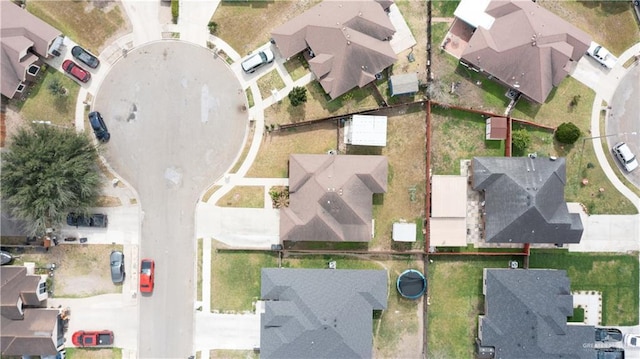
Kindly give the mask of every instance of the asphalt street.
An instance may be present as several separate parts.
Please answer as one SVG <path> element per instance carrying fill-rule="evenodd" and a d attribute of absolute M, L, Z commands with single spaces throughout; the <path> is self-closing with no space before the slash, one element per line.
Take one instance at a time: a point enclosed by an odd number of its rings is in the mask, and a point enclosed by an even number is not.
<path fill-rule="evenodd" d="M 111 133 L 111 140 L 105 147 L 103 155 L 115 171 L 137 190 L 142 210 L 140 258 L 153 258 L 156 263 L 156 287 L 153 294 L 140 296 L 139 358 L 185 358 L 192 354 L 194 323 L 195 242 L 194 217 L 195 205 L 201 193 L 230 167 L 241 149 L 248 127 L 245 96 L 235 76 L 221 59 L 215 58 L 209 49 L 183 42 L 166 40 L 138 47 L 129 52 L 114 65 L 99 89 L 92 110 L 101 112 Z"/>

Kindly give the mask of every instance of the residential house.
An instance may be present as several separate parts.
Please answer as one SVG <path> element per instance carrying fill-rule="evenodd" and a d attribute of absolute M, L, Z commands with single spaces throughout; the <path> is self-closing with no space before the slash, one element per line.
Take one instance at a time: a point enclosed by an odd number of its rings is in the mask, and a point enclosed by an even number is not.
<path fill-rule="evenodd" d="M 41 59 L 51 57 L 57 47 L 57 43 L 62 40 L 61 32 L 28 12 L 11 1 L 3 0 L 0 4 L 0 59 L 1 67 L 0 74 L 1 80 L 0 93 L 8 98 L 12 98 L 18 94 L 24 92 L 29 81 L 33 81 L 40 70 Z"/>
<path fill-rule="evenodd" d="M 1 321 L 0 340 L 2 356 L 29 356 L 54 357 L 64 346 L 64 326 L 58 309 L 46 309 L 47 294 L 46 279 L 38 275 L 28 274 L 27 268 L 23 266 L 1 266 L 0 271 L 0 309 Z"/>
<path fill-rule="evenodd" d="M 334 99 L 356 87 L 363 87 L 376 79 L 376 75 L 395 62 L 397 58 L 389 42 L 396 31 L 386 11 L 393 2 L 381 0 L 343 1 L 326 0 L 291 20 L 279 26 L 272 31 L 272 39 L 282 56 L 287 59 L 306 50 L 310 68 L 327 94 Z"/>
<path fill-rule="evenodd" d="M 485 297 L 484 314 L 479 316 L 478 335 L 478 352 L 483 353 L 478 357 L 490 357 L 496 359 L 519 358 L 561 358 L 596 359 L 595 342 L 595 328 L 586 324 L 567 324 L 567 318 L 573 316 L 573 298 L 570 292 L 570 282 L 565 270 L 537 269 L 484 269 L 483 282 L 483 293 Z"/>
<path fill-rule="evenodd" d="M 387 158 L 383 156 L 330 155 L 295 154 L 289 158 L 289 207 L 282 209 L 280 215 L 280 237 L 282 241 L 327 241 L 368 242 L 372 237 L 373 232 L 372 217 L 372 197 L 374 193 L 384 193 L 387 189 L 388 163 Z"/>
<path fill-rule="evenodd" d="M 585 53 L 591 42 L 591 36 L 530 0 L 462 0 L 454 13 L 457 19 L 463 21 L 475 29 L 460 59 L 462 65 L 484 73 L 505 86 L 518 92 L 534 102 L 544 103 L 552 89 L 557 86 L 570 72 Z"/>
<path fill-rule="evenodd" d="M 386 309 L 388 295 L 387 272 L 383 270 L 298 269 L 284 268 L 263 268 L 261 276 L 261 297 L 264 302 L 264 311 L 261 315 L 260 357 L 264 359 L 275 358 L 371 358 L 373 342 L 373 311 Z"/>
<path fill-rule="evenodd" d="M 559 245 L 566 243 L 579 243 L 583 232 L 583 227 L 579 214 L 569 212 L 564 197 L 564 189 L 566 181 L 566 166 L 564 158 L 546 158 L 531 156 L 529 157 L 475 157 L 472 163 L 472 189 L 481 192 L 481 199 L 484 227 L 484 240 L 489 243 L 546 243 Z"/>

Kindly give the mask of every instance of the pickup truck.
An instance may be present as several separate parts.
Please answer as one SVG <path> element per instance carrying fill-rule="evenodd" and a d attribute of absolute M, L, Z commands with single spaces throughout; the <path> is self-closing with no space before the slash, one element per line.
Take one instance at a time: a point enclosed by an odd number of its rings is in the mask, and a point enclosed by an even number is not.
<path fill-rule="evenodd" d="M 610 69 L 614 67 L 618 59 L 610 53 L 607 49 L 595 42 L 591 42 L 591 44 L 587 51 L 587 54 L 594 58 L 597 61 L 604 67 L 606 67 Z"/>
<path fill-rule="evenodd" d="M 80 347 L 104 347 L 113 345 L 114 335 L 112 331 L 108 330 L 104 330 L 100 331 L 78 331 L 73 334 L 72 338 L 72 342 L 75 346 Z"/>

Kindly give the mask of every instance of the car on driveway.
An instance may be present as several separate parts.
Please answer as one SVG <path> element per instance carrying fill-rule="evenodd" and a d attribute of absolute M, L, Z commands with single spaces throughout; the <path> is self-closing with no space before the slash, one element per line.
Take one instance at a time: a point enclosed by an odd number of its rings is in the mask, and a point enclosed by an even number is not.
<path fill-rule="evenodd" d="M 149 293 L 153 292 L 154 286 L 154 282 L 155 262 L 151 259 L 145 259 L 147 258 L 141 260 L 140 273 L 140 291 L 144 293 Z"/>
<path fill-rule="evenodd" d="M 110 259 L 111 275 L 113 283 L 122 283 L 125 277 L 124 260 L 124 254 L 120 251 L 113 250 L 110 255 Z"/>
<path fill-rule="evenodd" d="M 635 155 L 631 151 L 628 145 L 624 142 L 620 142 L 613 146 L 612 151 L 614 155 L 622 165 L 628 173 L 634 170 L 638 167 L 638 162 Z"/>
<path fill-rule="evenodd" d="M 590 46 L 587 51 L 587 54 L 593 58 L 603 66 L 610 69 L 614 67 L 617 61 L 617 58 L 611 54 L 608 50 L 597 43 L 591 42 Z"/>
<path fill-rule="evenodd" d="M 595 340 L 599 342 L 615 342 L 622 341 L 623 337 L 622 333 L 619 329 L 615 328 L 595 328 Z"/>
<path fill-rule="evenodd" d="M 72 336 L 72 342 L 75 346 L 82 347 L 104 347 L 113 345 L 114 335 L 112 331 L 108 330 L 104 330 L 100 331 L 79 331 L 75 332 Z"/>
<path fill-rule="evenodd" d="M 81 47 L 79 46 L 74 46 L 71 51 L 72 56 L 78 60 L 91 68 L 96 68 L 99 66 L 100 62 L 98 58 Z"/>
<path fill-rule="evenodd" d="M 89 215 L 77 214 L 74 212 L 70 212 L 67 217 L 67 223 L 69 226 L 82 227 L 102 227 L 106 228 L 108 223 L 108 218 L 106 214 L 91 214 Z"/>
<path fill-rule="evenodd" d="M 89 81 L 91 77 L 90 73 L 83 69 L 77 64 L 70 60 L 65 60 L 62 65 L 63 70 L 68 74 L 72 75 L 73 77 L 82 82 L 85 83 Z"/>
<path fill-rule="evenodd" d="M 273 62 L 274 58 L 274 54 L 270 49 L 266 49 L 263 51 L 261 51 L 251 56 L 240 64 L 245 73 L 253 73 L 259 68 L 266 64 Z"/>
<path fill-rule="evenodd" d="M 626 335 L 625 336 L 624 342 L 628 347 L 635 348 L 640 348 L 640 334 L 628 334 Z"/>
<path fill-rule="evenodd" d="M 615 347 L 612 347 L 608 348 L 600 348 L 596 350 L 597 355 L 596 358 L 599 359 L 624 359 L 625 357 L 625 353 L 623 349 L 621 348 Z"/>
<path fill-rule="evenodd" d="M 89 113 L 89 121 L 92 128 L 97 139 L 102 142 L 107 142 L 110 138 L 110 134 L 107 129 L 106 125 L 100 113 L 96 111 Z"/>

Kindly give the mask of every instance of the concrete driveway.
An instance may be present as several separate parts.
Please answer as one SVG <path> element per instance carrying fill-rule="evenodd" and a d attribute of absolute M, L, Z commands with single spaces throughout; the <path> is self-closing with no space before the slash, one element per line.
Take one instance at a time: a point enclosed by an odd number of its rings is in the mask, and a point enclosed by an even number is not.
<path fill-rule="evenodd" d="M 208 49 L 180 41 L 164 40 L 134 48 L 116 63 L 101 84 L 92 109 L 101 112 L 111 133 L 111 140 L 105 147 L 104 156 L 113 169 L 138 192 L 142 215 L 140 258 L 153 258 L 156 263 L 156 288 L 152 295 L 140 297 L 139 358 L 185 358 L 192 354 L 194 322 L 195 243 L 194 216 L 195 204 L 201 193 L 230 167 L 241 149 L 248 127 L 245 95 L 234 75 L 223 60 L 215 57 Z"/>

